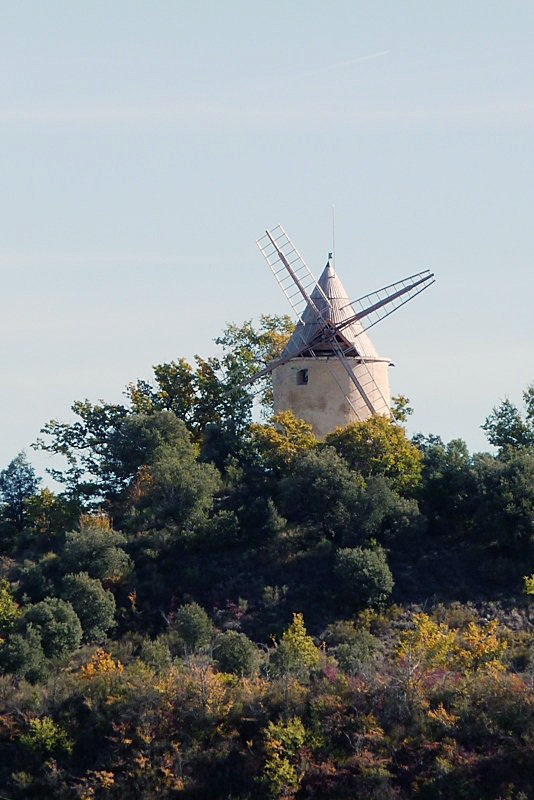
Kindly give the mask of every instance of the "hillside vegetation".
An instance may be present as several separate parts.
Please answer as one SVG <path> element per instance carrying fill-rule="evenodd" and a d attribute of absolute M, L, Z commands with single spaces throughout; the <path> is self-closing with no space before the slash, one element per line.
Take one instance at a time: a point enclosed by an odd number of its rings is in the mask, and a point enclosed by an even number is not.
<path fill-rule="evenodd" d="M 0 797 L 4 800 L 117 800 L 163 798 L 234 800 L 285 798 L 408 800 L 527 800 L 534 795 L 534 653 L 532 644 L 534 575 L 534 387 L 524 391 L 524 410 L 506 401 L 495 407 L 482 425 L 496 454 L 471 454 L 461 439 L 445 443 L 437 436 L 407 437 L 403 424 L 410 410 L 404 398 L 397 398 L 392 419 L 377 417 L 338 430 L 319 443 L 308 425 L 287 411 L 263 423 L 252 423 L 252 396 L 242 382 L 279 353 L 291 328 L 286 318 L 263 317 L 258 325 L 229 326 L 218 341 L 221 357 L 157 365 L 153 383 L 138 381 L 128 387 L 125 404 L 76 402 L 74 423 L 48 422 L 36 447 L 56 455 L 53 477 L 64 488 L 57 492 L 43 488 L 24 452 L 0 472 Z M 259 388 L 264 409 L 270 408 L 270 387 L 266 378 Z"/>

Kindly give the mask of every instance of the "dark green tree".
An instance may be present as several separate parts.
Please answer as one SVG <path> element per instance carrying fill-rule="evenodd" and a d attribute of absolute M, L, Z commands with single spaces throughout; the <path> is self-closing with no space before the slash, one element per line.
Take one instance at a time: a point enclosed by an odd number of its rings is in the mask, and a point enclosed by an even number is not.
<path fill-rule="evenodd" d="M 20 531 L 24 530 L 27 514 L 27 501 L 36 494 L 40 481 L 23 451 L 21 451 L 0 474 L 0 512 L 6 521 Z"/>
<path fill-rule="evenodd" d="M 106 638 L 107 633 L 115 624 L 115 617 L 116 605 L 114 595 L 108 590 L 104 589 L 100 581 L 90 577 L 85 571 L 80 573 L 66 575 L 63 581 L 63 598 L 71 604 L 79 618 L 83 629 L 83 642 L 99 642 Z"/>
<path fill-rule="evenodd" d="M 510 448 L 534 447 L 534 383 L 523 392 L 524 414 L 510 400 L 506 399 L 498 406 L 494 407 L 491 413 L 486 419 L 482 427 L 486 434 L 489 442 L 502 452 Z"/>
<path fill-rule="evenodd" d="M 367 607 L 379 607 L 385 604 L 391 593 L 394 585 L 393 577 L 387 563 L 386 553 L 382 547 L 376 545 L 370 548 L 343 548 L 337 551 L 335 561 L 334 572 L 342 599 L 354 610 L 360 610 Z"/>
<path fill-rule="evenodd" d="M 519 559 L 530 558 L 534 553 L 534 447 L 508 451 L 504 461 L 485 454 L 475 459 L 474 466 L 478 488 L 478 502 L 473 521 L 475 534 L 478 539 L 496 547 L 502 554 Z"/>
<path fill-rule="evenodd" d="M 47 658 L 62 658 L 78 648 L 82 639 L 82 627 L 80 621 L 71 604 L 59 598 L 46 598 L 46 599 L 30 607 L 24 614 L 21 620 L 21 629 L 27 632 L 30 628 L 38 634 L 43 652 Z"/>
<path fill-rule="evenodd" d="M 45 680 L 48 674 L 48 666 L 46 657 L 43 651 L 40 629 L 30 626 L 24 630 L 12 634 L 4 640 L 0 646 L 0 673 L 10 674 L 20 679 L 24 678 L 33 683 Z"/>
<path fill-rule="evenodd" d="M 112 529 L 106 516 L 100 515 L 86 515 L 82 517 L 80 530 L 67 533 L 64 549 L 61 559 L 62 564 L 66 573 L 87 572 L 90 577 L 95 578 L 109 584 L 121 582 L 132 569 L 132 561 L 123 548 L 126 539 L 124 535 Z"/>
<path fill-rule="evenodd" d="M 176 611 L 173 626 L 177 633 L 182 644 L 183 650 L 186 654 L 196 653 L 209 645 L 213 635 L 213 626 L 205 610 L 196 602 L 181 605 Z"/>
<path fill-rule="evenodd" d="M 423 464 L 422 481 L 418 493 L 422 511 L 428 519 L 431 532 L 441 535 L 459 534 L 466 535 L 472 526 L 472 518 L 478 503 L 478 492 L 477 481 L 473 466 L 473 460 L 464 441 L 459 439 L 453 440 L 446 444 L 437 436 L 426 437 L 419 435 L 414 438 L 423 455 Z"/>
<path fill-rule="evenodd" d="M 193 451 L 181 452 L 172 446 L 166 445 L 159 448 L 155 455 L 153 464 L 139 476 L 136 490 L 135 513 L 138 518 L 133 520 L 136 526 L 155 528 L 167 527 L 175 531 L 192 531 L 206 521 L 214 500 L 214 496 L 220 485 L 220 475 L 213 465 L 196 461 Z"/>
<path fill-rule="evenodd" d="M 221 671 L 242 676 L 250 676 L 257 672 L 260 660 L 260 652 L 254 643 L 243 633 L 236 631 L 229 630 L 216 637 L 214 644 L 213 653 L 217 666 Z"/>
<path fill-rule="evenodd" d="M 346 461 L 332 448 L 327 447 L 318 452 L 313 450 L 296 457 L 291 472 L 280 482 L 279 501 L 282 513 L 291 522 L 311 524 L 318 531 L 330 538 L 341 538 L 357 530 L 362 501 L 365 491 L 365 482 L 361 475 L 351 470 Z"/>

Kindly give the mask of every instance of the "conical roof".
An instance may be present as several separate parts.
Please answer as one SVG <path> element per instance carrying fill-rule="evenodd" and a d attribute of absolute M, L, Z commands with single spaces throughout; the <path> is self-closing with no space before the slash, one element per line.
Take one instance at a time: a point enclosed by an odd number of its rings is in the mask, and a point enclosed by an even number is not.
<path fill-rule="evenodd" d="M 323 318 L 335 326 L 355 315 L 356 312 L 351 304 L 346 290 L 329 260 L 326 265 L 311 295 L 311 299 Z M 323 326 L 312 307 L 308 304 L 302 315 L 302 319 L 298 324 L 281 357 L 290 357 L 302 351 L 306 345 L 319 346 L 323 338 L 320 333 Z M 370 338 L 364 331 L 360 322 L 356 321 L 342 329 L 339 335 L 343 341 L 344 349 L 355 349 L 355 354 L 368 358 L 380 358 Z"/>

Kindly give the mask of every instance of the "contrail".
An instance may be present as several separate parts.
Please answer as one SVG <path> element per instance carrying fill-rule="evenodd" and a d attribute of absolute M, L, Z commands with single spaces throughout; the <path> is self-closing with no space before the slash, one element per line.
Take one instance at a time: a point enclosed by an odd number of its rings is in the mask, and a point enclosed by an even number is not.
<path fill-rule="evenodd" d="M 310 76 L 333 70 L 344 68 L 363 62 L 381 57 L 388 54 L 390 50 L 386 50 L 359 57 L 350 60 L 329 65 L 310 71 L 304 73 L 300 73 L 301 76 Z"/>

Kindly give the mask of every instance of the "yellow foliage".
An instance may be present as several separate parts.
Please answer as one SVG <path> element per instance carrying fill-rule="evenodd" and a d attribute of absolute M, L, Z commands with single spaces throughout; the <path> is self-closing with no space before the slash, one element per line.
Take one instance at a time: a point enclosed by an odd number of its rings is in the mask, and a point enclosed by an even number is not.
<path fill-rule="evenodd" d="M 409 660 L 411 664 L 428 668 L 446 667 L 450 665 L 456 641 L 456 634 L 446 624 L 435 622 L 428 614 L 420 613 L 414 615 L 413 620 L 416 626 L 402 635 L 398 650 L 400 656 Z"/>
<path fill-rule="evenodd" d="M 102 675 L 109 676 L 121 674 L 125 668 L 119 660 L 115 661 L 109 652 L 99 648 L 95 652 L 89 662 L 81 667 L 81 676 L 86 679 L 91 679 Z"/>
<path fill-rule="evenodd" d="M 354 422 L 327 435 L 324 443 L 334 447 L 341 456 L 346 459 L 351 467 L 361 472 L 365 477 L 383 475 L 389 479 L 395 487 L 401 489 L 412 488 L 420 484 L 423 457 L 421 451 L 408 439 L 405 429 L 390 418 L 379 415 L 375 415 L 364 421 Z"/>
<path fill-rule="evenodd" d="M 444 668 L 466 673 L 475 672 L 482 669 L 497 671 L 504 669 L 501 660 L 507 648 L 507 643 L 499 634 L 499 622 L 494 620 L 483 626 L 471 620 L 463 629 L 453 629 L 443 623 L 437 622 L 425 613 L 414 614 L 415 627 L 402 634 L 398 649 L 398 655 L 409 661 L 412 667 L 426 669 Z"/>
<path fill-rule="evenodd" d="M 276 414 L 270 419 L 270 425 L 263 425 L 255 423 L 250 426 L 250 430 L 253 442 L 265 460 L 274 468 L 281 468 L 289 466 L 298 454 L 313 448 L 318 444 L 311 425 L 298 417 L 291 411 L 284 411 Z"/>
<path fill-rule="evenodd" d="M 315 644 L 312 638 L 307 633 L 302 613 L 294 613 L 292 623 L 287 630 L 283 633 L 279 647 L 278 652 L 284 666 L 288 671 L 297 674 L 304 674 L 318 665 L 322 656 L 322 651 Z"/>
<path fill-rule="evenodd" d="M 112 530 L 112 527 L 109 515 L 100 511 L 93 513 L 80 515 L 80 527 L 96 528 L 106 532 Z"/>
<path fill-rule="evenodd" d="M 474 622 L 469 622 L 465 630 L 458 632 L 458 643 L 455 655 L 458 665 L 466 671 L 475 671 L 482 667 L 487 669 L 500 670 L 505 669 L 500 661 L 508 646 L 507 642 L 499 637 L 499 621 L 493 620 L 485 626 L 478 625 Z"/>
<path fill-rule="evenodd" d="M 457 716 L 446 710 L 441 702 L 436 709 L 430 710 L 428 712 L 428 717 L 432 720 L 447 728 L 451 728 L 454 727 L 460 718 Z"/>

